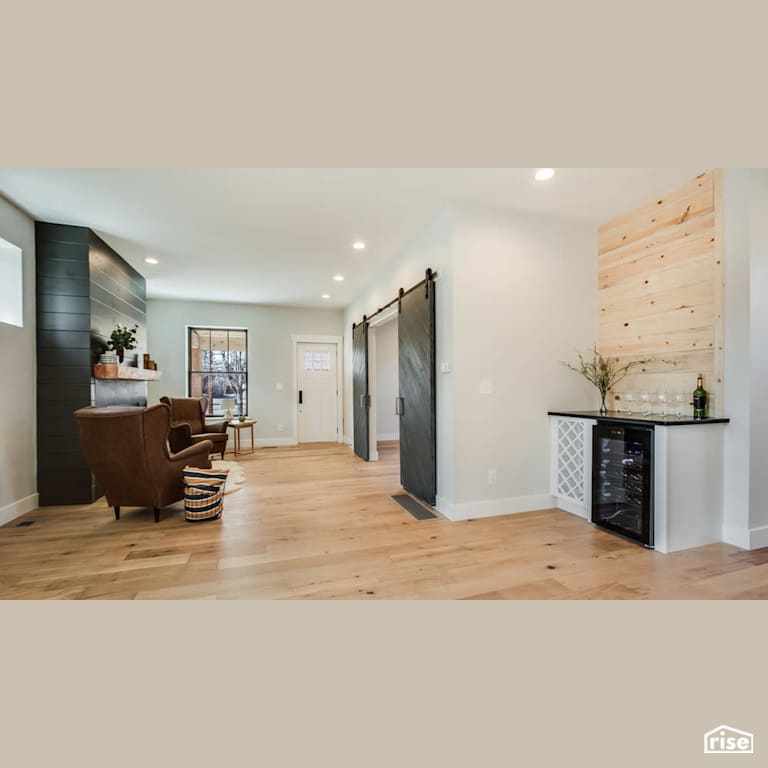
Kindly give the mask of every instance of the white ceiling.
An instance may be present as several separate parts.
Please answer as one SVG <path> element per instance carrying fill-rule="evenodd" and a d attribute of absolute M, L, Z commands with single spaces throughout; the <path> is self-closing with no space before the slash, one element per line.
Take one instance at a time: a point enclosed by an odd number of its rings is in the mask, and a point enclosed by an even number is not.
<path fill-rule="evenodd" d="M 699 168 L 653 169 L 558 169 L 553 181 L 535 182 L 532 168 L 439 169 L 0 169 L 0 192 L 42 221 L 89 226 L 147 278 L 149 296 L 290 305 L 345 307 L 365 287 L 379 269 L 392 259 L 446 204 L 462 201 L 598 224 L 671 189 L 704 170 Z M 369 246 L 363 253 L 352 250 L 351 243 L 360 238 Z M 144 263 L 146 256 L 160 260 L 156 267 Z M 336 273 L 345 275 L 343 284 L 332 281 Z M 322 293 L 331 293 L 331 301 L 321 300 Z"/>

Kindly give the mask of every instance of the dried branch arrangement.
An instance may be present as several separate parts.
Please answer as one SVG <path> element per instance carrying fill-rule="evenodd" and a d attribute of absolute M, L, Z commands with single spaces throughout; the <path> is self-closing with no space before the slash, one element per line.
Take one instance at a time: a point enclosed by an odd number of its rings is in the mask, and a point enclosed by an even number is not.
<path fill-rule="evenodd" d="M 627 362 L 622 364 L 619 358 L 611 357 L 603 357 L 595 346 L 592 351 L 592 359 L 585 359 L 581 353 L 577 352 L 579 361 L 578 365 L 562 362 L 565 367 L 579 374 L 597 388 L 602 398 L 602 406 L 601 410 L 605 411 L 605 399 L 609 391 L 622 380 L 634 369 L 639 366 L 648 364 L 651 360 L 640 360 Z"/>

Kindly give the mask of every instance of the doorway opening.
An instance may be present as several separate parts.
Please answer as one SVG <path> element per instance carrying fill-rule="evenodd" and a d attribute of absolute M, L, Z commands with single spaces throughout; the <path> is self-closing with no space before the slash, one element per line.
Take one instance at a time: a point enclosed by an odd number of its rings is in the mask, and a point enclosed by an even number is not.
<path fill-rule="evenodd" d="M 393 403 L 399 424 L 397 438 L 401 488 L 432 507 L 436 502 L 437 479 L 436 452 L 435 299 L 434 272 L 428 269 L 424 280 L 407 291 L 400 289 L 397 299 L 352 326 L 352 382 L 353 450 L 358 457 L 366 461 L 378 459 L 381 447 L 387 443 L 380 437 L 394 435 L 387 431 L 387 391 L 390 386 L 392 366 L 384 364 L 385 371 L 380 377 L 377 364 L 380 358 L 377 348 L 377 330 L 396 320 L 397 338 L 397 394 Z M 387 329 L 382 332 L 383 360 L 391 350 L 390 334 Z M 383 397 L 375 391 L 378 386 L 384 390 Z"/>
<path fill-rule="evenodd" d="M 399 384 L 398 337 L 398 314 L 394 311 L 378 318 L 370 324 L 368 333 L 369 377 L 369 387 L 371 398 L 369 441 L 369 459 L 375 461 L 379 459 L 379 451 L 385 451 L 389 459 L 396 455 L 399 465 L 400 420 L 398 410 Z"/>

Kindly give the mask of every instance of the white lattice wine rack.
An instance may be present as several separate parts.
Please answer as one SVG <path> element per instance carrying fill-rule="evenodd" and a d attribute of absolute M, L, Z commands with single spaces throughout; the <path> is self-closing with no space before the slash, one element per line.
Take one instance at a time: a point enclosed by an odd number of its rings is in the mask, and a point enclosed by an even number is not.
<path fill-rule="evenodd" d="M 592 426 L 595 422 L 591 420 L 563 417 L 552 417 L 552 492 L 558 507 L 586 518 L 589 516 L 591 485 L 590 469 L 591 465 Z"/>
<path fill-rule="evenodd" d="M 557 494 L 580 503 L 584 503 L 584 422 L 560 420 L 558 426 L 558 461 Z"/>

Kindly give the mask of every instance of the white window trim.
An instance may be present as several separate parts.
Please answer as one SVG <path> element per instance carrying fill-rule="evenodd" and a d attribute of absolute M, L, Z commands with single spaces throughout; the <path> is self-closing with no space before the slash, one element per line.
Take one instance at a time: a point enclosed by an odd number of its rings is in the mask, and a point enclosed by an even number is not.
<path fill-rule="evenodd" d="M 20 328 L 24 328 L 24 312 L 25 308 L 24 293 L 24 257 L 22 249 L 18 246 L 0 237 L 0 271 L 5 279 L 0 291 L 3 299 L 3 307 L 0 325 Z"/>

